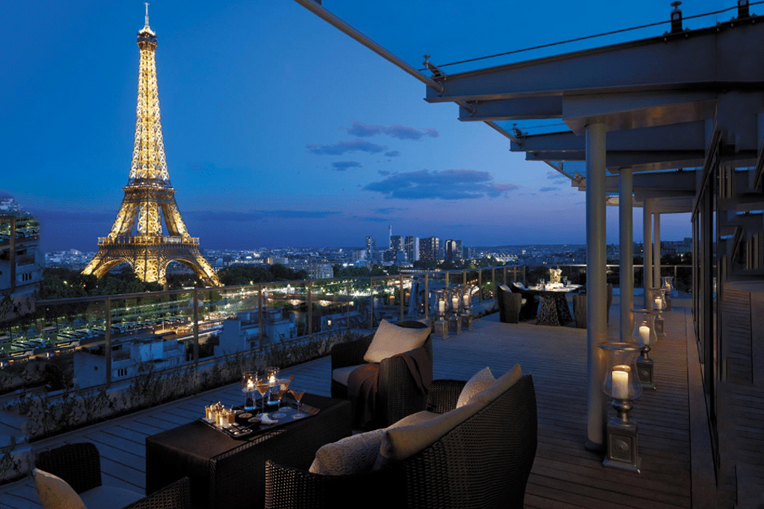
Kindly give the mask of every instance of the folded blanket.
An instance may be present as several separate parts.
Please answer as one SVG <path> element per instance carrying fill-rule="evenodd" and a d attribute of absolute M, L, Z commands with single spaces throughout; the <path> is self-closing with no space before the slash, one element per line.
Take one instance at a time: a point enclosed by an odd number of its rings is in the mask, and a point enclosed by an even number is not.
<path fill-rule="evenodd" d="M 370 363 L 360 366 L 350 373 L 348 380 L 348 396 L 353 405 L 353 426 L 357 428 L 365 428 L 371 425 L 377 415 L 376 406 L 376 397 L 378 389 L 379 363 Z M 413 350 L 395 355 L 403 360 L 410 374 L 416 385 L 418 392 L 426 397 L 433 378 L 432 367 L 432 360 L 425 348 L 418 348 Z"/>
<path fill-rule="evenodd" d="M 368 363 L 360 366 L 351 372 L 348 379 L 348 396 L 352 405 L 353 427 L 364 428 L 374 419 L 376 406 L 376 398 L 378 383 L 379 363 Z"/>

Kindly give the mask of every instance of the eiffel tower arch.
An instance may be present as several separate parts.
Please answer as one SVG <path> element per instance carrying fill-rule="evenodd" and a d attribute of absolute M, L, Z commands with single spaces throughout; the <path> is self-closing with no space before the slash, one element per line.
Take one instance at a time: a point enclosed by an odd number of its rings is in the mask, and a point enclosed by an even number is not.
<path fill-rule="evenodd" d="M 192 269 L 199 278 L 209 286 L 221 286 L 215 272 L 199 251 L 198 239 L 189 235 L 175 200 L 175 192 L 170 182 L 163 142 L 156 73 L 155 54 L 157 43 L 156 34 L 149 28 L 148 4 L 146 10 L 145 26 L 138 33 L 138 45 L 140 49 L 139 77 L 135 137 L 128 184 L 123 189 L 125 195 L 108 237 L 98 238 L 99 250 L 84 270 L 82 274 L 93 274 L 100 278 L 119 264 L 128 262 L 140 280 L 166 284 L 166 269 L 171 262 L 176 261 Z M 163 222 L 167 231 L 163 233 Z"/>

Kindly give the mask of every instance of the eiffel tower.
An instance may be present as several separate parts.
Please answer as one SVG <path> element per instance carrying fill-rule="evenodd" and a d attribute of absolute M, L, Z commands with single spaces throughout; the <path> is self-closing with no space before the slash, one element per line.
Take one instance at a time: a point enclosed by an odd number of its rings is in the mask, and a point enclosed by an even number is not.
<path fill-rule="evenodd" d="M 124 188 L 124 198 L 108 237 L 98 238 L 99 250 L 84 270 L 83 274 L 93 274 L 100 278 L 117 265 L 126 262 L 131 266 L 138 278 L 146 282 L 158 282 L 166 285 L 166 268 L 170 262 L 176 261 L 190 268 L 208 285 L 221 286 L 216 273 L 200 253 L 198 247 L 198 238 L 191 237 L 182 218 L 174 196 L 176 192 L 171 186 L 165 155 L 160 117 L 155 58 L 157 43 L 156 33 L 149 28 L 148 4 L 146 4 L 145 26 L 138 33 L 137 43 L 140 49 L 139 79 L 135 136 L 131 166 L 128 183 Z M 166 226 L 168 235 L 162 235 L 162 218 Z"/>

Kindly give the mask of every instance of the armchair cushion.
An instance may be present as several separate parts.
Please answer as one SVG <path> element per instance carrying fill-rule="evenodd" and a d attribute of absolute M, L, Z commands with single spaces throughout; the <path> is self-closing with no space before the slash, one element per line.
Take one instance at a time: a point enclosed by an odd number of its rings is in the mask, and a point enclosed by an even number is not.
<path fill-rule="evenodd" d="M 381 362 L 384 359 L 418 348 L 422 347 L 430 333 L 430 328 L 414 328 L 400 327 L 390 323 L 382 319 L 363 358 L 364 362 L 375 363 Z"/>
<path fill-rule="evenodd" d="M 484 405 L 489 403 L 495 399 L 501 394 L 517 383 L 522 377 L 522 373 L 520 364 L 516 364 L 512 369 L 508 371 L 496 380 L 496 382 L 476 395 L 471 401 L 477 402 Z"/>
<path fill-rule="evenodd" d="M 457 425 L 476 413 L 480 408 L 479 404 L 473 403 L 415 424 L 407 426 L 392 426 L 386 429 L 379 451 L 379 455 L 375 464 L 375 468 L 379 469 L 387 466 L 392 463 L 401 461 L 417 453 L 437 441 Z"/>
<path fill-rule="evenodd" d="M 463 406 L 469 402 L 474 395 L 492 385 L 496 381 L 488 366 L 471 377 L 464 386 L 460 394 L 456 404 L 456 408 Z"/>
<path fill-rule="evenodd" d="M 33 471 L 34 480 L 42 506 L 47 509 L 86 509 L 84 502 L 72 487 L 65 481 L 59 477 L 43 470 L 35 468 Z"/>
<path fill-rule="evenodd" d="M 315 458 L 309 469 L 311 473 L 326 475 L 349 475 L 367 472 L 371 470 L 377 458 L 384 431 L 383 428 L 371 431 L 353 435 L 323 446 L 316 452 Z"/>
<path fill-rule="evenodd" d="M 346 387 L 348 386 L 348 381 L 351 373 L 362 365 L 354 365 L 337 368 L 332 371 L 332 380 L 336 382 L 341 384 Z"/>

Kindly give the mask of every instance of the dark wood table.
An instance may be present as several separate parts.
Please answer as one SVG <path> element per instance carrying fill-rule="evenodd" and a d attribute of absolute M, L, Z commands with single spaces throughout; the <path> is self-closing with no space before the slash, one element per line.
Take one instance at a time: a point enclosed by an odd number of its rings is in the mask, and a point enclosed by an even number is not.
<path fill-rule="evenodd" d="M 351 405 L 349 401 L 305 394 L 303 403 L 319 409 L 317 414 L 254 435 L 246 439 L 234 439 L 200 421 L 196 421 L 146 438 L 146 492 L 149 494 L 187 475 L 191 480 L 192 505 L 203 508 L 261 508 L 264 503 L 264 467 L 266 459 L 307 469 L 312 462 L 316 452 L 322 445 L 336 441 L 351 434 Z M 200 407 L 200 417 L 204 411 Z"/>
<path fill-rule="evenodd" d="M 549 289 L 538 287 L 529 287 L 524 290 L 538 295 L 541 299 L 541 305 L 537 317 L 537 324 L 560 326 L 573 319 L 573 317 L 568 306 L 566 296 L 575 293 L 581 288 L 579 284 L 571 286 Z"/>

